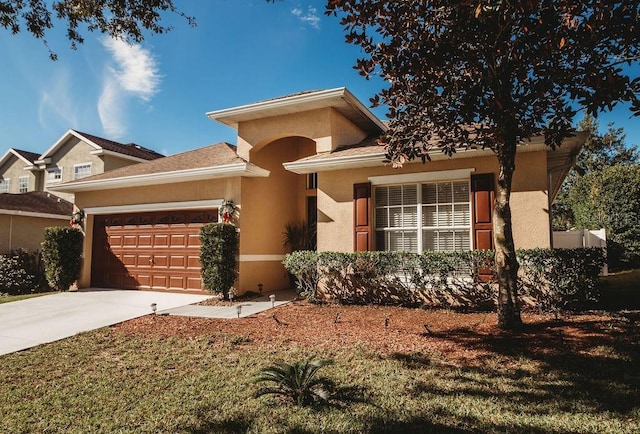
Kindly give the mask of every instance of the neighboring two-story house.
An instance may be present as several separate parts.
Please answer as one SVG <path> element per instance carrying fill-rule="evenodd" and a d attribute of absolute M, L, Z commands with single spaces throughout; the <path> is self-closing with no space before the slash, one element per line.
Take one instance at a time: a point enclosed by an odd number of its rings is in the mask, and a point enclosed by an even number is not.
<path fill-rule="evenodd" d="M 134 164 L 163 157 L 161 154 L 133 143 L 124 144 L 74 130 L 69 130 L 42 154 L 11 148 L 0 158 L 0 253 L 19 248 L 30 250 L 38 249 L 42 240 L 44 227 L 69 224 L 74 199 L 73 194 L 52 192 L 50 188 L 64 182 L 78 179 Z"/>

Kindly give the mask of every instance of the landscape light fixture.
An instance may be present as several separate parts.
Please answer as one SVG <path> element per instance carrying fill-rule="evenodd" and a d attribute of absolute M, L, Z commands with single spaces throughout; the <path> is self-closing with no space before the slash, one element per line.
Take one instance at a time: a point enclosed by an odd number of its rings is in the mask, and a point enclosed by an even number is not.
<path fill-rule="evenodd" d="M 272 307 L 275 307 L 275 298 L 276 298 L 275 294 L 271 294 L 269 297 L 270 301 L 271 301 Z"/>
<path fill-rule="evenodd" d="M 237 317 L 240 318 L 241 313 L 242 309 L 242 305 L 238 305 L 236 308 L 237 313 Z"/>
<path fill-rule="evenodd" d="M 152 302 L 151 307 L 153 314 L 156 314 L 157 308 L 157 304 Z"/>
<path fill-rule="evenodd" d="M 233 302 L 233 291 L 230 290 L 228 293 L 228 297 L 230 302 Z"/>
<path fill-rule="evenodd" d="M 256 286 L 258 286 L 258 290 L 261 295 L 263 290 L 264 285 L 261 283 L 260 283 Z"/>

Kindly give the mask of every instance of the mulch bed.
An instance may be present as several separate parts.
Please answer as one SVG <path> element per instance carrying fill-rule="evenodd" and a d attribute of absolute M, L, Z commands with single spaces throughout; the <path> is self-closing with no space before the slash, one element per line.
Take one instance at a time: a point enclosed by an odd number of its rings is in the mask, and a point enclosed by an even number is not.
<path fill-rule="evenodd" d="M 278 347 L 284 345 L 307 347 L 320 354 L 359 345 L 385 356 L 393 355 L 427 354 L 431 357 L 439 357 L 450 363 L 479 364 L 498 353 L 507 355 L 530 354 L 560 354 L 564 352 L 589 352 L 614 341 L 638 339 L 637 319 L 598 313 L 567 316 L 558 321 L 551 315 L 523 313 L 524 326 L 516 332 L 503 331 L 496 328 L 496 313 L 461 313 L 445 310 L 429 310 L 379 306 L 313 305 L 302 300 L 251 317 L 238 319 L 210 319 L 149 315 L 114 326 L 115 332 L 153 338 L 165 338 L 175 336 L 186 338 L 209 337 L 211 345 L 228 345 L 230 339 L 243 345 Z"/>

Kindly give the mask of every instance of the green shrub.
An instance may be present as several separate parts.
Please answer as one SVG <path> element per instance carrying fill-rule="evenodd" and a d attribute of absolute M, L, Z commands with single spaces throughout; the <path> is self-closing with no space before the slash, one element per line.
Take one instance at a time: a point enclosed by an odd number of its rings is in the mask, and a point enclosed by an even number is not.
<path fill-rule="evenodd" d="M 200 233 L 201 249 L 200 253 L 201 271 L 203 286 L 207 291 L 219 293 L 227 296 L 235 281 L 237 273 L 236 270 L 236 256 L 238 252 L 239 237 L 235 226 L 228 223 L 212 223 L 202 227 Z"/>
<path fill-rule="evenodd" d="M 0 256 L 0 293 L 5 293 L 12 295 L 29 294 L 35 292 L 41 292 L 49 290 L 45 277 L 43 261 L 40 252 L 29 252 L 19 249 Z"/>
<path fill-rule="evenodd" d="M 486 268 L 493 269 L 493 251 L 467 251 L 463 252 L 427 252 L 420 254 L 397 252 L 364 252 L 348 253 L 326 252 L 295 252 L 287 256 L 284 262 L 286 269 L 296 277 L 299 292 L 312 300 L 327 298 L 344 304 L 386 304 L 412 306 L 426 305 L 453 308 L 489 309 L 495 307 L 496 283 L 481 277 L 479 270 Z M 533 306 L 543 310 L 576 309 L 597 298 L 596 281 L 604 260 L 603 250 L 595 248 L 579 249 L 538 249 L 517 251 L 521 265 L 520 276 L 520 294 L 525 305 Z"/>
<path fill-rule="evenodd" d="M 51 287 L 59 291 L 66 291 L 77 279 L 80 273 L 83 238 L 82 232 L 76 228 L 66 227 L 50 227 L 45 229 L 44 240 L 42 243 L 42 257 L 44 265 L 46 280 Z"/>

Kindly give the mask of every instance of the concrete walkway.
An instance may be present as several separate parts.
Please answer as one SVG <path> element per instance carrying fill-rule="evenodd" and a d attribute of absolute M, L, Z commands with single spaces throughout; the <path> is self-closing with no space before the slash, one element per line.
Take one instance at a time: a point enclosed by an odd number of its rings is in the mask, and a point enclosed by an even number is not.
<path fill-rule="evenodd" d="M 292 290 L 284 290 L 271 293 L 276 296 L 273 305 L 269 298 L 271 294 L 262 296 L 251 300 L 238 302 L 231 306 L 215 306 L 187 305 L 164 310 L 159 310 L 157 313 L 161 315 L 167 315 L 184 316 L 206 318 L 216 318 L 229 319 L 238 318 L 238 313 L 237 306 L 241 307 L 239 317 L 244 318 L 293 301 L 296 297 L 296 292 Z"/>
<path fill-rule="evenodd" d="M 62 339 L 83 332 L 115 324 L 152 313 L 151 304 L 156 303 L 158 311 L 170 309 L 203 301 L 212 297 L 208 295 L 198 295 L 147 291 L 88 289 L 75 292 L 57 293 L 8 303 L 0 304 L 0 355 L 6 354 Z"/>

